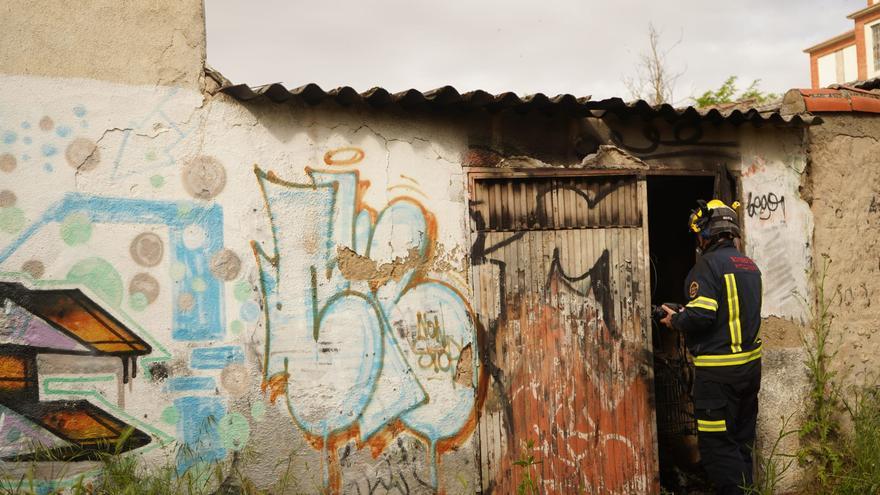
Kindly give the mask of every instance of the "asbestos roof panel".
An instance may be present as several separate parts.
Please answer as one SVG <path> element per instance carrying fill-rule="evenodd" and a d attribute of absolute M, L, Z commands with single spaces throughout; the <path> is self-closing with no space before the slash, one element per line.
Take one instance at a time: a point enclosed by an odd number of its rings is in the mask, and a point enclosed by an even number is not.
<path fill-rule="evenodd" d="M 869 90 L 880 89 L 880 78 L 875 78 L 854 82 L 849 84 L 849 86 L 859 89 L 865 90 Z"/>
<path fill-rule="evenodd" d="M 778 104 L 757 108 L 745 108 L 733 107 L 729 109 L 685 107 L 677 107 L 667 104 L 653 106 L 642 100 L 627 103 L 618 97 L 591 103 L 600 107 L 606 112 L 617 114 L 624 117 L 633 114 L 644 116 L 658 116 L 671 121 L 686 119 L 692 119 L 708 121 L 718 123 L 725 122 L 737 125 L 744 123 L 760 124 L 765 122 L 778 125 L 793 126 L 813 125 L 822 122 L 818 117 L 804 113 L 800 114 L 782 115 Z"/>
<path fill-rule="evenodd" d="M 766 122 L 779 125 L 794 126 L 812 125 L 819 122 L 819 118 L 806 114 L 781 116 L 778 106 L 743 109 L 737 106 L 727 109 L 699 109 L 690 106 L 678 108 L 668 104 L 652 105 L 643 100 L 627 102 L 620 98 L 593 100 L 588 96 L 578 97 L 568 94 L 562 94 L 551 97 L 542 93 L 520 96 L 512 92 L 505 92 L 494 95 L 482 90 L 478 90 L 462 93 L 452 86 L 445 86 L 424 92 L 414 89 L 391 93 L 379 86 L 360 93 L 347 86 L 329 90 L 325 90 L 313 83 L 290 89 L 279 83 L 267 85 L 252 87 L 242 84 L 224 86 L 221 92 L 243 102 L 265 98 L 277 103 L 295 101 L 310 105 L 316 105 L 326 101 L 332 101 L 343 106 L 363 104 L 376 108 L 394 105 L 407 110 L 433 109 L 483 110 L 488 112 L 511 111 L 522 113 L 533 111 L 559 113 L 575 117 L 602 117 L 610 113 L 623 117 L 664 118 L 670 121 L 688 119 L 739 124 L 747 122 L 756 124 Z"/>

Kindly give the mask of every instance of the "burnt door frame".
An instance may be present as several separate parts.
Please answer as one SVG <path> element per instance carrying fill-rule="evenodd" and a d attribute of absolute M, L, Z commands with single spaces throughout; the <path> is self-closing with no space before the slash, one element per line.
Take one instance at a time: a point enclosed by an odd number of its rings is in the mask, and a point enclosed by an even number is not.
<path fill-rule="evenodd" d="M 727 204 L 737 201 L 744 205 L 742 186 L 742 176 L 740 170 L 733 170 L 725 164 L 718 164 L 714 167 L 710 168 L 691 169 L 678 167 L 662 168 L 656 164 L 643 172 L 645 176 L 672 176 L 695 177 L 714 177 L 713 192 L 713 197 L 708 199 L 720 199 Z M 742 208 L 737 213 L 739 217 L 741 234 L 739 249 L 744 252 L 748 237 L 741 212 Z M 647 227 L 647 212 L 645 212 L 645 221 Z M 651 247 L 646 243 L 647 248 Z"/>
<path fill-rule="evenodd" d="M 715 175 L 715 172 L 700 172 L 685 170 L 666 170 L 662 171 L 630 168 L 606 169 L 515 168 L 505 169 L 479 167 L 465 167 L 468 195 L 468 235 L 471 248 L 470 271 L 470 289 L 476 293 L 477 258 L 483 259 L 486 253 L 476 252 L 480 234 L 480 224 L 483 220 L 477 210 L 476 192 L 477 182 L 481 180 L 504 179 L 540 179 L 553 178 L 584 179 L 604 177 L 626 177 L 634 179 L 637 185 L 637 196 L 636 201 L 640 211 L 641 229 L 640 269 L 638 274 L 641 278 L 643 288 L 639 297 L 641 304 L 646 310 L 641 316 L 640 323 L 644 337 L 640 340 L 649 357 L 653 355 L 650 325 L 650 265 L 648 259 L 649 249 L 647 191 L 646 176 L 650 174 Z M 659 492 L 658 447 L 657 443 L 656 414 L 653 393 L 649 393 L 647 398 L 650 421 L 651 446 L 640 446 L 652 449 L 652 457 L 653 465 L 648 467 L 654 474 L 647 487 L 648 493 Z M 483 479 L 486 469 L 483 464 L 481 440 L 481 422 L 478 421 L 475 433 L 475 453 L 476 463 L 478 467 L 480 492 L 485 483 Z M 646 376 L 648 385 L 653 391 L 653 362 L 641 363 L 641 373 Z M 474 309 L 478 331 L 486 332 L 484 317 L 476 306 Z M 488 360 L 487 349 L 481 349 L 481 359 Z M 486 362 L 481 362 L 482 372 L 490 372 Z M 486 339 L 479 339 L 484 346 Z M 478 417 L 485 412 L 481 410 Z"/>

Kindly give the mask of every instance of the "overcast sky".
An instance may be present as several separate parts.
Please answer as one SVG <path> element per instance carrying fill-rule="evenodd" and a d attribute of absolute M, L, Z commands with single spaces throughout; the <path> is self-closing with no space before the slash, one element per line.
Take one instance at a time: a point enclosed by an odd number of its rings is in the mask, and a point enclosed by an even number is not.
<path fill-rule="evenodd" d="M 865 0 L 534 0 L 527 2 L 516 0 L 206 0 L 208 63 L 235 83 L 257 85 L 279 81 L 293 88 L 313 81 L 325 89 L 347 85 L 361 91 L 379 85 L 393 92 L 411 88 L 426 90 L 449 84 L 462 92 L 478 89 L 497 92 L 591 95 L 595 98 L 629 96 L 622 78 L 633 75 L 640 53 L 648 48 L 647 25 L 652 22 L 662 34 L 662 44 L 668 48 L 680 40 L 667 57 L 673 71 L 683 71 L 675 92 L 676 103 L 689 103 L 687 97 L 720 85 L 728 75 L 738 75 L 742 86 L 759 77 L 762 89 L 777 92 L 810 85 L 808 56 L 801 50 L 854 27 L 846 15 L 867 6 Z"/>

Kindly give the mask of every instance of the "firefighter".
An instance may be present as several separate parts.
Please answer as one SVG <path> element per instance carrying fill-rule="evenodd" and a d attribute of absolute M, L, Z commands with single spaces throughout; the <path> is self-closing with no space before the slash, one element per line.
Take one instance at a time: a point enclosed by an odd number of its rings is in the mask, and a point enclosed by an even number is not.
<path fill-rule="evenodd" d="M 695 370 L 693 396 L 701 461 L 719 495 L 742 494 L 753 484 L 753 453 L 761 374 L 762 343 L 759 335 L 762 295 L 761 272 L 753 261 L 739 252 L 733 241 L 741 236 L 736 213 L 737 203 L 730 207 L 716 199 L 709 202 L 699 201 L 689 220 L 689 228 L 697 236 L 699 259 L 686 278 L 685 289 L 687 304 L 677 312 L 664 305 L 666 315 L 661 321 L 662 325 L 685 332 L 688 348 L 694 359 Z"/>

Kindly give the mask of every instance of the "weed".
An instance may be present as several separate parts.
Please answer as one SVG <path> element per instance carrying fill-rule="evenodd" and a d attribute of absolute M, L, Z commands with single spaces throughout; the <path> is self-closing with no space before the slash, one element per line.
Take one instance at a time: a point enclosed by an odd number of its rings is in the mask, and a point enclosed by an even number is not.
<path fill-rule="evenodd" d="M 809 397 L 810 407 L 800 429 L 801 447 L 797 455 L 801 463 L 810 467 L 818 488 L 824 492 L 829 490 L 833 479 L 839 476 L 842 465 L 842 457 L 837 445 L 839 437 L 839 424 L 837 416 L 840 402 L 832 383 L 835 373 L 831 371 L 829 365 L 836 352 L 830 350 L 829 338 L 832 320 L 829 310 L 832 299 L 825 296 L 825 281 L 831 260 L 827 255 L 823 255 L 823 264 L 817 285 L 817 295 L 814 313 L 809 331 L 802 339 L 807 355 L 805 363 L 810 383 Z"/>
<path fill-rule="evenodd" d="M 764 455 L 761 450 L 755 449 L 754 456 L 757 466 L 758 474 L 753 486 L 744 488 L 748 495 L 771 495 L 775 494 L 784 476 L 792 467 L 797 456 L 780 452 L 780 445 L 786 437 L 799 433 L 799 429 L 789 429 L 793 414 L 787 418 L 783 417 L 781 428 L 770 449 L 769 453 Z"/>
<path fill-rule="evenodd" d="M 810 394 L 811 406 L 800 430 L 802 445 L 798 455 L 800 461 L 810 467 L 813 478 L 809 484 L 811 491 L 818 493 L 848 495 L 853 494 L 880 493 L 880 390 L 874 385 L 854 386 L 849 389 L 849 399 L 833 385 L 834 372 L 829 369 L 829 365 L 836 352 L 829 349 L 828 339 L 831 328 L 832 318 L 828 310 L 832 300 L 825 296 L 825 280 L 830 259 L 824 254 L 825 259 L 817 286 L 818 293 L 814 316 L 809 335 L 803 338 L 808 357 L 805 362 L 810 380 Z M 839 421 L 841 413 L 851 421 L 851 429 L 842 429 Z"/>
<path fill-rule="evenodd" d="M 852 422 L 852 431 L 841 443 L 842 459 L 842 467 L 834 480 L 834 494 L 854 494 L 880 493 L 880 390 L 875 386 L 866 386 L 852 389 L 852 397 L 849 401 L 841 400 Z"/>
<path fill-rule="evenodd" d="M 539 480 L 532 477 L 532 468 L 540 464 L 542 461 L 537 461 L 531 452 L 534 448 L 534 440 L 528 440 L 526 446 L 518 460 L 514 461 L 514 465 L 521 467 L 521 480 L 517 487 L 517 495 L 535 495 L 539 493 L 539 487 L 538 489 Z"/>

